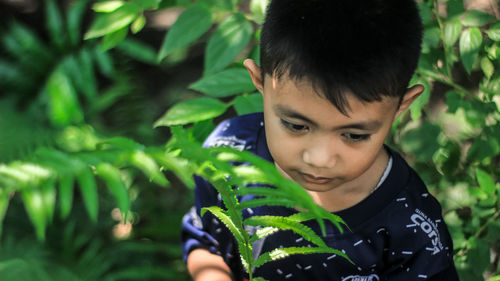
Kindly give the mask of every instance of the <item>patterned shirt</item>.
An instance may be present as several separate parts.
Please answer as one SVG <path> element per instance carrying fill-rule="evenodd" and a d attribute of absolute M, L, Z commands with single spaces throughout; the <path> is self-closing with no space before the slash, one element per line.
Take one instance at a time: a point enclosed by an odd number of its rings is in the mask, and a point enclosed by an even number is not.
<path fill-rule="evenodd" d="M 436 199 L 430 194 L 422 181 L 414 170 L 410 168 L 401 156 L 390 148 L 386 147 L 392 159 L 392 164 L 385 179 L 374 192 L 356 205 L 336 213 L 346 222 L 350 229 L 341 233 L 333 224 L 326 222 L 327 236 L 323 238 L 326 244 L 347 254 L 354 264 L 339 256 L 328 254 L 293 255 L 283 259 L 267 263 L 254 270 L 254 276 L 259 276 L 269 280 L 337 280 L 342 281 L 413 280 L 458 280 L 452 256 L 453 252 L 452 241 L 441 214 L 442 210 Z M 200 209 L 207 206 L 224 206 L 215 189 L 204 179 L 196 176 L 195 207 L 184 216 L 182 230 L 182 243 L 185 260 L 192 249 L 205 248 L 215 254 L 221 255 L 230 267 L 237 280 L 244 280 L 248 276 L 244 271 L 237 250 L 237 245 L 228 229 L 212 215 L 208 213 L 200 218 Z M 265 139 L 265 133 L 262 112 L 232 118 L 223 122 L 212 133 L 205 142 L 206 147 L 226 146 L 249 151 L 267 160 L 272 161 Z M 310 243 L 291 231 L 279 231 L 252 245 L 255 253 L 264 253 L 279 247 L 309 246 Z M 245 210 L 242 216 L 265 215 L 288 216 L 297 212 L 292 208 L 263 206 Z M 320 235 L 320 229 L 315 221 L 307 221 L 307 225 Z M 253 199 L 250 194 L 239 200 Z"/>

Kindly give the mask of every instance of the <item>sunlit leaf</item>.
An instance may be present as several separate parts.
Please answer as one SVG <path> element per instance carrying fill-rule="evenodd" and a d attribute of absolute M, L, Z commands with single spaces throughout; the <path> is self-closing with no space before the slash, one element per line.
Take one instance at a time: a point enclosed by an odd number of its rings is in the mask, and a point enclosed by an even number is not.
<path fill-rule="evenodd" d="M 197 39 L 209 29 L 212 24 L 212 14 L 207 9 L 200 5 L 193 5 L 182 13 L 167 33 L 159 53 L 158 58 L 159 60 L 163 60 L 167 56 L 173 51 L 177 49 L 185 46 Z"/>
<path fill-rule="evenodd" d="M 257 23 L 262 24 L 264 20 L 265 13 L 269 0 L 251 0 L 250 3 L 250 10 L 254 19 Z"/>
<path fill-rule="evenodd" d="M 476 27 L 471 27 L 471 28 L 464 30 L 460 38 L 459 47 L 462 64 L 464 65 L 466 71 L 470 74 L 473 64 L 477 58 L 482 42 L 482 38 L 481 31 Z"/>
<path fill-rule="evenodd" d="M 201 92 L 210 96 L 219 98 L 229 96 L 240 93 L 254 91 L 255 87 L 252 82 L 251 78 L 246 69 L 239 68 L 237 69 L 228 69 L 218 73 L 211 75 L 206 76 L 200 80 L 190 85 L 190 88 Z"/>
<path fill-rule="evenodd" d="M 411 118 L 414 120 L 419 120 L 422 114 L 422 108 L 428 103 L 430 96 L 430 86 L 428 82 L 424 79 L 420 79 L 415 83 L 423 84 L 424 88 L 424 90 L 420 96 L 411 104 L 410 108 Z"/>
<path fill-rule="evenodd" d="M 498 41 L 496 42 L 500 41 L 500 22 L 496 22 L 498 23 L 493 24 L 486 32 L 488 36 L 491 40 Z"/>
<path fill-rule="evenodd" d="M 211 213 L 221 221 L 232 233 L 238 242 L 239 243 L 244 243 L 244 239 L 243 235 L 240 230 L 226 213 L 227 211 L 222 210 L 220 207 L 214 206 L 210 206 L 212 207 L 205 207 L 201 209 L 201 216 L 202 216 L 208 211 Z"/>
<path fill-rule="evenodd" d="M 251 37 L 253 29 L 251 24 L 247 20 L 244 15 L 240 13 L 236 13 L 229 17 L 220 24 L 215 32 L 210 38 L 206 48 L 205 57 L 205 69 L 204 73 L 207 74 L 213 73 L 223 69 L 232 62 L 248 43 Z"/>
<path fill-rule="evenodd" d="M 131 27 L 130 27 L 133 34 L 135 34 L 142 30 L 146 23 L 146 19 L 144 15 L 145 14 L 141 14 L 138 18 L 134 20 L 134 21 L 131 25 Z"/>
<path fill-rule="evenodd" d="M 26 189 L 22 191 L 22 195 L 25 208 L 27 213 L 35 228 L 38 239 L 43 240 L 45 239 L 45 231 L 47 223 L 47 219 L 44 207 L 43 197 L 42 193 L 39 189 L 33 188 L 34 189 Z"/>
<path fill-rule="evenodd" d="M 445 46 L 450 47 L 454 45 L 457 41 L 460 36 L 460 34 L 462 27 L 460 20 L 456 19 L 446 23 L 444 29 L 444 42 Z"/>
<path fill-rule="evenodd" d="M 0 188 L 0 235 L 2 235 L 3 223 L 4 218 L 9 204 L 9 195 L 10 195 L 6 188 Z"/>
<path fill-rule="evenodd" d="M 179 103 L 170 108 L 160 119 L 155 122 L 154 127 L 163 126 L 167 126 L 187 124 L 217 117 L 218 116 L 225 112 L 228 106 L 222 102 L 216 99 L 205 97 L 198 98 Z"/>
<path fill-rule="evenodd" d="M 90 28 L 87 32 L 84 37 L 86 39 L 90 39 L 103 36 L 107 34 L 112 33 L 121 29 L 125 27 L 134 21 L 138 15 L 139 11 L 139 7 L 133 4 L 129 3 L 124 3 L 121 7 L 110 13 L 98 14 L 97 17 Z"/>
<path fill-rule="evenodd" d="M 154 160 L 148 155 L 142 151 L 136 149 L 131 155 L 131 163 L 140 170 L 154 182 L 161 186 L 167 186 L 168 182 L 164 175 L 160 172 L 160 168 Z"/>
<path fill-rule="evenodd" d="M 56 125 L 67 125 L 83 122 L 83 113 L 78 101 L 76 92 L 70 80 L 65 73 L 60 69 L 58 69 L 52 73 L 47 82 L 46 89 L 50 99 L 49 109 L 50 111 L 49 115 L 52 122 Z"/>
<path fill-rule="evenodd" d="M 119 8 L 123 6 L 126 3 L 123 1 L 103 1 L 101 2 L 93 3 L 92 8 L 95 12 L 106 13 L 110 13 L 115 11 Z"/>
<path fill-rule="evenodd" d="M 485 75 L 488 79 L 491 78 L 495 70 L 495 68 L 493 64 L 487 57 L 482 57 L 480 63 L 481 69 Z"/>
<path fill-rule="evenodd" d="M 463 25 L 466 26 L 477 26 L 477 27 L 485 25 L 495 19 L 495 17 L 494 16 L 482 11 L 478 10 L 468 10 L 466 14 L 462 20 Z"/>

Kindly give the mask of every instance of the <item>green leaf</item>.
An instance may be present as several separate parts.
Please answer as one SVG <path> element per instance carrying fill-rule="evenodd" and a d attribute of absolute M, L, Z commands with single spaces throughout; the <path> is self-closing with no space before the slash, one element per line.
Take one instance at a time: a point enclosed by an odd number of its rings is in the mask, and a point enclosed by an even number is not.
<path fill-rule="evenodd" d="M 114 32 L 106 34 L 103 39 L 101 44 L 101 48 L 104 50 L 108 50 L 114 47 L 123 41 L 126 37 L 128 33 L 128 29 L 129 28 L 125 27 L 123 28 L 118 30 Z"/>
<path fill-rule="evenodd" d="M 84 203 L 85 206 L 90 218 L 93 222 L 97 222 L 98 210 L 98 200 L 97 187 L 94 176 L 92 172 L 89 168 L 84 168 L 76 174 L 77 179 Z"/>
<path fill-rule="evenodd" d="M 67 14 L 67 21 L 68 31 L 67 33 L 73 46 L 76 46 L 80 41 L 81 31 L 80 33 L 81 27 L 81 23 L 83 15 L 86 10 L 88 0 L 80 0 L 72 3 Z"/>
<path fill-rule="evenodd" d="M 472 237 L 468 241 L 468 261 L 471 263 L 473 271 L 479 274 L 483 274 L 484 271 L 488 266 L 490 262 L 490 255 L 488 242 L 486 240 Z"/>
<path fill-rule="evenodd" d="M 479 185 L 484 192 L 489 195 L 493 195 L 496 189 L 495 184 L 491 176 L 487 173 L 479 168 L 476 168 L 476 177 L 479 184 Z"/>
<path fill-rule="evenodd" d="M 500 153 L 500 141 L 492 137 L 484 139 L 478 136 L 473 142 L 467 154 L 467 159 L 470 161 L 477 161 L 479 162 L 485 159 L 494 157 Z"/>
<path fill-rule="evenodd" d="M 154 127 L 163 126 L 182 125 L 214 118 L 225 112 L 228 106 L 220 101 L 216 99 L 205 97 L 201 97 L 179 103 L 170 108 L 160 119 L 155 122 Z"/>
<path fill-rule="evenodd" d="M 428 82 L 424 79 L 420 79 L 416 82 L 424 85 L 424 90 L 422 94 L 411 104 L 410 109 L 411 116 L 412 120 L 416 120 L 420 119 L 422 112 L 422 108 L 428 103 L 430 96 L 430 86 Z"/>
<path fill-rule="evenodd" d="M 113 195 L 117 201 L 120 210 L 122 214 L 126 214 L 130 209 L 130 203 L 128 191 L 122 179 L 121 178 L 120 171 L 109 163 L 100 163 L 96 168 L 96 174 L 100 176 L 106 183 L 110 191 Z"/>
<path fill-rule="evenodd" d="M 46 19 L 47 25 L 51 39 L 55 44 L 56 46 L 61 47 L 63 46 L 65 38 L 65 34 L 63 28 L 63 22 L 61 14 L 55 0 L 49 0 L 46 4 Z"/>
<path fill-rule="evenodd" d="M 457 41 L 460 36 L 460 34 L 462 27 L 460 20 L 456 19 L 446 23 L 444 29 L 444 43 L 447 48 L 452 47 Z"/>
<path fill-rule="evenodd" d="M 116 48 L 117 49 L 131 57 L 139 61 L 150 64 L 155 65 L 157 64 L 157 57 L 156 50 L 150 46 L 138 40 L 130 39 L 126 39 L 120 43 Z"/>
<path fill-rule="evenodd" d="M 131 25 L 131 30 L 133 34 L 135 34 L 142 30 L 146 23 L 146 19 L 144 15 L 145 14 L 141 14 Z"/>
<path fill-rule="evenodd" d="M 451 18 L 457 15 L 461 15 L 465 10 L 464 5 L 464 1 L 462 0 L 448 0 L 446 3 L 446 9 L 448 18 Z"/>
<path fill-rule="evenodd" d="M 6 188 L 0 188 L 0 237 L 2 233 L 2 230 L 3 222 L 9 203 L 9 197 L 10 195 Z"/>
<path fill-rule="evenodd" d="M 105 35 L 119 30 L 125 27 L 134 21 L 138 15 L 140 10 L 138 6 L 130 3 L 124 3 L 121 7 L 110 13 L 103 14 L 99 14 L 90 28 L 85 35 L 83 39 L 90 39 L 100 37 Z"/>
<path fill-rule="evenodd" d="M 73 175 L 71 174 L 62 174 L 61 176 L 60 174 L 59 185 L 59 200 L 60 204 L 61 216 L 62 219 L 66 219 L 68 216 L 71 210 L 73 199 L 74 184 L 75 180 Z"/>
<path fill-rule="evenodd" d="M 239 227 L 234 224 L 234 223 L 224 210 L 219 207 L 215 206 L 210 206 L 212 207 L 205 207 L 201 209 L 201 216 L 205 216 L 204 215 L 208 210 L 210 212 L 220 220 L 231 232 L 234 236 L 238 242 L 238 244 L 244 244 L 244 238 L 242 233 Z"/>
<path fill-rule="evenodd" d="M 466 26 L 474 26 L 479 27 L 487 24 L 496 18 L 494 16 L 482 11 L 478 10 L 468 10 L 466 14 L 462 20 L 463 25 Z"/>
<path fill-rule="evenodd" d="M 212 75 L 206 76 L 200 80 L 194 83 L 189 86 L 191 89 L 199 91 L 210 96 L 219 98 L 221 97 L 225 97 L 244 92 L 248 92 L 256 90 L 248 73 L 246 69 L 238 68 L 234 68 L 232 69 L 228 69 L 218 73 Z"/>
<path fill-rule="evenodd" d="M 471 27 L 471 28 L 464 30 L 461 35 L 459 45 L 460 54 L 462 62 L 468 74 L 470 74 L 473 64 L 477 58 L 482 42 L 482 38 L 481 31 L 476 27 Z"/>
<path fill-rule="evenodd" d="M 113 12 L 122 7 L 125 3 L 126 2 L 120 1 L 104 1 L 102 2 L 98 2 L 94 4 L 93 4 L 92 8 L 95 12 L 102 13 L 109 13 Z"/>
<path fill-rule="evenodd" d="M 200 5 L 193 5 L 182 13 L 167 33 L 159 53 L 158 58 L 160 61 L 162 60 L 173 51 L 185 46 L 199 38 L 202 35 L 211 27 L 213 19 L 212 18 L 212 14 L 207 9 Z"/>
<path fill-rule="evenodd" d="M 263 254 L 255 261 L 254 266 L 257 268 L 268 262 L 278 260 L 297 254 L 310 254 L 329 253 L 337 255 L 342 257 L 346 259 L 352 263 L 352 261 L 348 258 L 346 254 L 338 250 L 330 248 L 312 247 L 290 247 L 286 248 L 278 248 L 271 251 Z"/>
<path fill-rule="evenodd" d="M 404 152 L 409 152 L 413 153 L 416 157 L 418 161 L 426 162 L 431 160 L 434 154 L 441 147 L 437 141 L 439 135 L 441 131 L 440 127 L 428 122 L 424 122 L 422 125 L 414 129 L 407 131 L 402 137 L 400 144 Z"/>
<path fill-rule="evenodd" d="M 159 5 L 162 1 L 160 0 L 132 0 L 132 2 L 140 7 L 144 10 L 152 9 L 153 10 L 157 10 Z M 176 3 L 179 5 L 180 5 L 180 3 Z"/>
<path fill-rule="evenodd" d="M 49 108 L 49 115 L 53 124 L 58 125 L 66 125 L 80 123 L 83 121 L 83 113 L 78 101 L 76 92 L 70 80 L 67 76 L 67 74 L 62 71 L 62 68 L 55 70 L 49 78 L 46 85 L 46 90 L 49 96 L 50 101 Z"/>
<path fill-rule="evenodd" d="M 35 228 L 38 239 L 43 240 L 45 239 L 45 232 L 47 221 L 46 213 L 45 212 L 42 192 L 38 189 L 33 189 L 29 188 L 31 189 L 26 189 L 22 191 L 22 196 L 26 211 Z"/>
<path fill-rule="evenodd" d="M 500 22 L 496 22 L 498 23 L 493 24 L 486 32 L 490 39 L 494 41 L 500 41 Z"/>
<path fill-rule="evenodd" d="M 56 191 L 54 183 L 53 179 L 46 181 L 41 187 L 42 196 L 44 213 L 46 217 L 47 221 L 51 222 L 53 218 L 55 208 L 56 198 Z"/>
<path fill-rule="evenodd" d="M 488 279 L 487 281 L 500 281 L 500 275 L 495 275 L 497 276 L 494 276 Z"/>
<path fill-rule="evenodd" d="M 234 100 L 233 105 L 238 115 L 242 115 L 257 112 L 262 112 L 263 110 L 263 99 L 262 94 L 258 93 L 254 94 L 246 95 L 241 95 L 237 96 Z"/>
<path fill-rule="evenodd" d="M 113 148 L 123 150 L 142 150 L 145 148 L 143 144 L 138 143 L 131 139 L 123 137 L 114 137 L 105 140 L 99 143 L 97 147 L 99 149 L 106 149 Z"/>
<path fill-rule="evenodd" d="M 262 24 L 264 21 L 265 14 L 267 6 L 268 6 L 269 0 L 251 0 L 250 3 L 250 10 L 252 14 L 253 18 L 258 24 Z"/>
<path fill-rule="evenodd" d="M 252 216 L 245 220 L 244 223 L 246 225 L 258 226 L 271 227 L 278 228 L 282 230 L 291 230 L 301 236 L 305 239 L 315 244 L 320 247 L 327 247 L 324 241 L 309 227 L 294 220 L 290 220 L 290 219 L 286 217 L 276 216 Z"/>
<path fill-rule="evenodd" d="M 482 57 L 480 63 L 481 68 L 486 77 L 489 79 L 493 76 L 495 69 L 493 63 L 486 57 Z"/>
<path fill-rule="evenodd" d="M 236 57 L 245 47 L 248 43 L 252 35 L 253 29 L 251 24 L 246 19 L 244 15 L 240 13 L 237 13 L 232 15 L 222 22 L 209 40 L 206 48 L 205 57 L 205 68 L 204 73 L 207 74 L 213 73 L 223 69 L 232 62 Z"/>
<path fill-rule="evenodd" d="M 161 186 L 167 186 L 168 182 L 164 175 L 160 172 L 160 168 L 154 160 L 148 155 L 142 151 L 136 150 L 131 154 L 130 158 L 131 163 L 140 170 L 154 182 Z"/>

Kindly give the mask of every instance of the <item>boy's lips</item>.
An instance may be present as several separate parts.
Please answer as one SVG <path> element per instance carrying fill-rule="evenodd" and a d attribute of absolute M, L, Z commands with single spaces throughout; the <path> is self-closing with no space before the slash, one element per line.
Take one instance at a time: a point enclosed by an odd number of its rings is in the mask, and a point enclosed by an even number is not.
<path fill-rule="evenodd" d="M 315 176 L 307 173 L 299 172 L 299 173 L 306 182 L 314 184 L 326 184 L 332 181 L 334 179 L 332 178 L 318 176 Z"/>

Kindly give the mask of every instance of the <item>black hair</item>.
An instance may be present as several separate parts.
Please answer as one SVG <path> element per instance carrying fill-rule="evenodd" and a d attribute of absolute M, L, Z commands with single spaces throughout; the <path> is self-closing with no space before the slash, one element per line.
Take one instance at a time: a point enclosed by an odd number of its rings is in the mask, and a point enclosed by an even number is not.
<path fill-rule="evenodd" d="M 266 18 L 262 28 L 260 61 L 263 80 L 266 74 L 280 78 L 284 75 L 297 80 L 306 79 L 310 81 L 317 93 L 325 97 L 344 114 L 349 106 L 346 99 L 346 91 L 351 91 L 359 100 L 369 102 L 380 101 L 383 96 L 399 97 L 400 101 L 416 68 L 421 50 L 422 24 L 416 3 L 412 0 L 271 0 L 266 13 Z"/>

